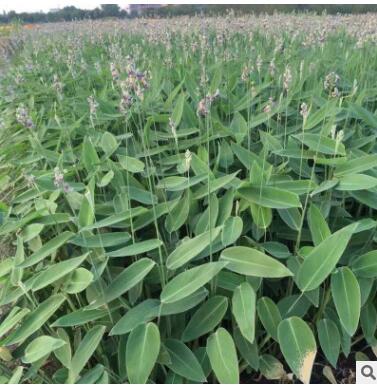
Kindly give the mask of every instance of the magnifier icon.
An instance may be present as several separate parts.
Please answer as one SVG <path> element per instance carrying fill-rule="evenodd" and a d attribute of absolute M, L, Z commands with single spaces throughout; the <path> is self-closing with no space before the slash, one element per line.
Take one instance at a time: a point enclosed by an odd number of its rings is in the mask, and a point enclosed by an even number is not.
<path fill-rule="evenodd" d="M 376 376 L 373 374 L 373 370 L 372 366 L 368 365 L 365 365 L 361 367 L 361 373 L 364 377 L 369 378 L 373 378 L 371 379 L 376 380 Z"/>

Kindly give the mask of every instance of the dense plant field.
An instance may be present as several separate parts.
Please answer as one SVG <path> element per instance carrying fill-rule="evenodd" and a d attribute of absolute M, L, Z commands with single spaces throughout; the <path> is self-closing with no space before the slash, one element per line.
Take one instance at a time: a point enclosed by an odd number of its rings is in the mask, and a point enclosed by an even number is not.
<path fill-rule="evenodd" d="M 376 15 L 317 17 L 311 15 L 205 19 L 141 20 L 118 22 L 60 24 L 21 34 L 22 47 L 2 71 L 0 106 L 0 232 L 2 251 L 0 266 L 0 352 L 1 382 L 76 383 L 131 383 L 256 382 L 260 377 L 284 382 L 342 380 L 348 376 L 338 365 L 345 358 L 373 359 L 377 349 L 376 279 L 377 275 L 376 224 L 377 196 L 376 112 L 377 80 Z"/>

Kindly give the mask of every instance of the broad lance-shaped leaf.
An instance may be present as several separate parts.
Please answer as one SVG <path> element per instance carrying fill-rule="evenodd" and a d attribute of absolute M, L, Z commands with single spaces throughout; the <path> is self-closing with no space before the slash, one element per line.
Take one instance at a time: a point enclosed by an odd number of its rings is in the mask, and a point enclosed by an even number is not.
<path fill-rule="evenodd" d="M 354 174 L 358 173 L 377 167 L 377 154 L 367 155 L 362 157 L 358 157 L 354 159 L 345 162 L 337 166 L 335 170 L 335 175 L 337 176 Z"/>
<path fill-rule="evenodd" d="M 326 221 L 321 212 L 319 208 L 313 204 L 312 204 L 309 209 L 307 214 L 307 218 L 309 227 L 314 245 L 317 245 L 327 238 L 331 235 L 331 233 Z"/>
<path fill-rule="evenodd" d="M 137 207 L 130 209 L 126 210 L 123 212 L 115 214 L 103 219 L 98 221 L 93 224 L 89 225 L 82 229 L 80 230 L 82 231 L 95 229 L 107 227 L 110 227 L 123 221 L 125 221 L 131 218 L 133 218 L 147 212 L 147 209 L 143 207 Z"/>
<path fill-rule="evenodd" d="M 340 349 L 340 335 L 336 323 L 329 319 L 321 319 L 317 324 L 317 328 L 319 340 L 322 349 L 326 357 L 333 367 L 336 368 L 338 358 Z"/>
<path fill-rule="evenodd" d="M 183 241 L 168 257 L 166 263 L 167 268 L 171 270 L 177 269 L 187 263 L 195 257 L 207 247 L 219 234 L 222 228 L 221 227 L 217 227 L 186 241 Z"/>
<path fill-rule="evenodd" d="M 82 267 L 76 269 L 69 275 L 62 288 L 63 291 L 69 294 L 74 294 L 79 293 L 88 287 L 93 280 L 93 273 Z"/>
<path fill-rule="evenodd" d="M 114 251 L 105 253 L 110 257 L 126 257 L 138 255 L 148 252 L 155 249 L 159 247 L 163 244 L 161 240 L 157 239 L 149 239 L 151 240 L 147 240 L 135 243 Z"/>
<path fill-rule="evenodd" d="M 204 285 L 220 272 L 227 264 L 227 262 L 213 262 L 200 265 L 181 273 L 168 282 L 161 292 L 160 298 L 162 303 L 170 303 L 175 302 L 188 296 Z"/>
<path fill-rule="evenodd" d="M 66 327 L 79 326 L 87 323 L 93 321 L 103 318 L 109 315 L 109 310 L 85 310 L 81 309 L 64 315 L 54 322 L 50 327 Z"/>
<path fill-rule="evenodd" d="M 82 256 L 66 260 L 56 264 L 52 265 L 44 271 L 37 275 L 36 279 L 33 283 L 32 290 L 35 291 L 39 290 L 53 283 L 66 275 L 75 269 L 82 264 L 82 262 L 88 257 L 89 253 L 82 255 Z"/>
<path fill-rule="evenodd" d="M 333 273 L 331 277 L 331 290 L 333 299 L 341 324 L 350 336 L 353 336 L 357 329 L 359 321 L 361 305 L 361 297 L 359 284 L 353 272 L 347 267 L 342 267 L 337 270 L 337 272 Z"/>
<path fill-rule="evenodd" d="M 363 278 L 377 278 L 377 250 L 373 250 L 355 259 L 352 263 L 352 269 L 356 276 Z"/>
<path fill-rule="evenodd" d="M 219 328 L 216 332 L 211 335 L 207 340 L 207 353 L 213 370 L 218 381 L 223 384 L 239 384 L 239 374 L 238 361 L 236 349 L 233 339 L 229 332 L 223 328 Z"/>
<path fill-rule="evenodd" d="M 237 190 L 240 196 L 250 202 L 264 207 L 276 209 L 283 209 L 290 208 L 301 207 L 301 203 L 297 194 L 289 191 L 269 186 L 260 186 L 245 184 Z"/>
<path fill-rule="evenodd" d="M 375 334 L 377 326 L 377 311 L 373 301 L 371 300 L 366 303 L 363 307 L 360 316 L 360 322 L 361 326 L 365 339 L 375 350 L 376 342 Z"/>
<path fill-rule="evenodd" d="M 137 384 L 145 384 L 147 381 L 153 369 L 160 351 L 160 335 L 158 327 L 153 323 L 149 323 L 147 324 L 141 324 L 133 330 L 131 332 L 127 342 L 126 353 L 126 361 L 127 375 L 130 383 Z"/>
<path fill-rule="evenodd" d="M 23 319 L 26 315 L 30 313 L 30 310 L 26 308 L 21 308 L 16 306 L 12 308 L 12 309 L 6 317 L 2 321 L 0 325 L 0 338 L 1 338 L 7 333 Z"/>
<path fill-rule="evenodd" d="M 168 232 L 171 233 L 178 230 L 182 226 L 184 225 L 187 220 L 189 214 L 190 208 L 191 195 L 190 190 L 188 190 L 170 212 L 165 219 L 165 227 Z"/>
<path fill-rule="evenodd" d="M 21 360 L 25 363 L 33 363 L 41 359 L 45 356 L 49 354 L 53 351 L 61 347 L 67 343 L 60 339 L 55 338 L 50 336 L 44 336 L 39 337 L 34 340 L 26 347 L 23 359 Z"/>
<path fill-rule="evenodd" d="M 193 308 L 204 301 L 208 294 L 208 290 L 204 287 L 200 287 L 200 288 L 188 296 L 181 299 L 177 301 L 170 303 L 161 303 L 158 315 L 163 316 L 174 315 L 185 312 Z"/>
<path fill-rule="evenodd" d="M 273 217 L 271 208 L 262 207 L 262 206 L 254 204 L 250 202 L 250 211 L 253 221 L 258 228 L 262 229 L 266 229 L 270 226 Z"/>
<path fill-rule="evenodd" d="M 184 342 L 191 341 L 200 337 L 211 331 L 220 323 L 224 316 L 228 307 L 228 301 L 226 297 L 217 295 L 218 296 L 214 296 L 204 303 L 195 313 L 191 318 L 186 327 L 182 335 L 182 339 Z"/>
<path fill-rule="evenodd" d="M 91 357 L 94 353 L 100 343 L 106 328 L 106 327 L 99 325 L 89 330 L 84 337 L 80 343 L 74 355 L 73 355 L 69 369 L 69 375 L 67 383 L 75 383 L 80 373 L 83 369 Z"/>
<path fill-rule="evenodd" d="M 21 380 L 23 375 L 24 367 L 22 366 L 17 366 L 13 371 L 12 376 L 9 378 L 8 383 L 9 384 L 22 384 Z"/>
<path fill-rule="evenodd" d="M 136 328 L 140 324 L 148 322 L 154 318 L 160 315 L 160 301 L 156 299 L 147 299 L 137 305 L 126 312 L 124 316 L 117 322 L 110 332 L 110 335 L 120 335 L 125 334 Z"/>
<path fill-rule="evenodd" d="M 75 384 L 101 384 L 108 383 L 108 377 L 106 377 L 107 372 L 105 371 L 105 367 L 101 364 L 97 364 L 89 370 L 84 373 L 78 380 Z"/>
<path fill-rule="evenodd" d="M 256 295 L 254 290 L 248 282 L 244 282 L 235 289 L 233 294 L 232 301 L 232 312 L 243 336 L 251 343 L 253 343 L 255 336 L 255 323 L 256 301 Z"/>
<path fill-rule="evenodd" d="M 263 297 L 258 300 L 257 307 L 258 315 L 261 322 L 263 326 L 266 330 L 269 335 L 276 341 L 278 341 L 278 327 L 282 319 L 279 309 L 275 303 L 271 299 L 267 297 Z"/>
<path fill-rule="evenodd" d="M 310 252 L 299 269 L 297 275 L 297 283 L 302 292 L 309 291 L 316 288 L 325 280 L 335 267 L 346 248 L 349 241 L 354 231 L 357 227 L 357 224 L 352 224 L 339 230 L 324 240 Z"/>
<path fill-rule="evenodd" d="M 183 377 L 193 381 L 202 383 L 206 381 L 206 378 L 202 368 L 196 357 L 192 352 L 185 344 L 178 340 L 174 339 L 169 339 L 165 341 L 165 346 L 168 352 L 170 359 L 170 363 L 167 364 L 168 369 L 169 368 L 177 374 Z"/>
<path fill-rule="evenodd" d="M 87 309 L 94 309 L 112 301 L 131 289 L 137 284 L 144 279 L 144 278 L 152 269 L 156 263 L 148 258 L 142 258 L 129 266 L 110 283 L 108 287 L 104 290 L 104 294 L 92 304 L 88 305 Z"/>
<path fill-rule="evenodd" d="M 209 188 L 206 185 L 202 186 L 195 192 L 193 197 L 197 200 L 207 196 L 209 191 L 210 194 L 215 192 L 226 185 L 230 183 L 236 176 L 239 172 L 239 171 L 236 172 L 230 175 L 226 175 L 222 177 L 215 179 L 211 180 Z"/>
<path fill-rule="evenodd" d="M 238 328 L 235 328 L 232 335 L 236 346 L 240 354 L 245 361 L 255 370 L 259 370 L 260 359 L 258 351 L 258 345 L 256 341 L 252 344 L 245 339 Z"/>
<path fill-rule="evenodd" d="M 13 332 L 1 343 L 4 345 L 10 345 L 20 343 L 27 339 L 31 335 L 40 329 L 48 319 L 52 316 L 65 300 L 64 296 L 59 294 L 51 296 L 43 302 L 32 312 L 26 316 L 23 320 L 22 324 Z"/>
<path fill-rule="evenodd" d="M 136 173 L 141 172 L 145 169 L 145 164 L 141 161 L 135 158 L 128 156 L 122 155 L 118 155 L 119 162 L 122 168 L 132 173 Z"/>
<path fill-rule="evenodd" d="M 126 243 L 130 238 L 130 234 L 127 232 L 111 232 L 107 233 L 99 233 L 95 235 L 86 235 L 82 234 L 73 238 L 73 239 L 69 240 L 69 243 L 79 246 L 89 248 L 96 248 L 113 247 L 122 244 Z"/>
<path fill-rule="evenodd" d="M 336 140 L 317 134 L 306 133 L 302 134 L 292 136 L 297 139 L 304 144 L 310 148 L 308 149 L 325 154 L 334 155 L 340 154 L 341 155 L 345 155 L 345 149 L 344 145 L 340 142 Z"/>
<path fill-rule="evenodd" d="M 226 268 L 237 273 L 256 277 L 273 278 L 279 278 L 293 275 L 291 271 L 278 261 L 255 249 L 243 246 L 229 247 L 221 252 L 220 260 L 228 263 Z"/>
<path fill-rule="evenodd" d="M 339 183 L 336 187 L 337 190 L 346 191 L 362 190 L 366 190 L 375 187 L 377 184 L 377 178 L 368 175 L 362 174 L 352 174 L 339 177 Z"/>
<path fill-rule="evenodd" d="M 55 350 L 54 351 L 54 355 L 60 362 L 64 367 L 68 369 L 70 366 L 71 361 L 72 357 L 72 351 L 70 342 L 70 338 L 67 332 L 67 331 L 62 328 L 58 328 L 56 331 L 57 337 L 65 342 L 66 344 Z"/>
<path fill-rule="evenodd" d="M 311 374 L 314 361 L 317 351 L 316 342 L 313 334 L 307 323 L 300 318 L 295 316 L 284 320 L 279 324 L 278 331 L 278 338 L 281 350 L 287 363 L 295 375 L 305 384 L 310 383 Z"/>
<path fill-rule="evenodd" d="M 241 235 L 243 228 L 243 222 L 241 218 L 242 217 L 236 216 L 234 217 L 228 217 L 224 223 L 224 225 L 221 236 L 222 244 L 225 246 L 227 246 L 234 243 L 238 240 Z"/>
<path fill-rule="evenodd" d="M 39 249 L 26 259 L 23 263 L 19 265 L 19 268 L 25 268 L 29 267 L 38 263 L 46 257 L 50 255 L 63 245 L 70 239 L 75 235 L 71 232 L 66 231 L 61 234 L 50 240 Z"/>
<path fill-rule="evenodd" d="M 286 377 L 286 373 L 283 365 L 277 358 L 272 355 L 268 354 L 264 354 L 260 356 L 260 371 L 263 376 L 268 380 L 280 380 L 284 377 Z"/>
<path fill-rule="evenodd" d="M 179 125 L 181 121 L 183 113 L 185 101 L 186 97 L 184 93 L 182 92 L 178 97 L 172 112 L 171 119 L 171 121 L 175 128 L 177 128 Z"/>

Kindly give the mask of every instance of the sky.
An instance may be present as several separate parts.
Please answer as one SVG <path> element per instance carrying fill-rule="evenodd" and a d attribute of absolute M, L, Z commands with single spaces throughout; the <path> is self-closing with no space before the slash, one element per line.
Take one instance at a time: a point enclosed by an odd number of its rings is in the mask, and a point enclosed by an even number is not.
<path fill-rule="evenodd" d="M 7 12 L 13 10 L 17 12 L 24 12 L 42 11 L 46 12 L 52 9 L 57 8 L 61 8 L 68 5 L 74 5 L 79 8 L 88 9 L 92 9 L 102 3 L 102 4 L 107 2 L 103 1 L 77 0 L 73 1 L 65 0 L 33 0 L 29 1 L 21 0 L 0 0 L 0 10 L 1 12 L 5 10 Z"/>

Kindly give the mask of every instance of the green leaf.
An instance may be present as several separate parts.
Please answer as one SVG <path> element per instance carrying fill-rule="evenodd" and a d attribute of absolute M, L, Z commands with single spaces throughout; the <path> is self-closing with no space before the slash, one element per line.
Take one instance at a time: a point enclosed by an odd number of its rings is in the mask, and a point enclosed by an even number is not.
<path fill-rule="evenodd" d="M 92 304 L 88 306 L 88 309 L 94 309 L 99 307 L 112 301 L 128 291 L 144 279 L 144 278 L 152 269 L 156 263 L 148 258 L 142 258 L 123 270 L 123 272 L 116 277 L 104 291 L 104 294 Z"/>
<path fill-rule="evenodd" d="M 291 271 L 278 261 L 253 248 L 239 246 L 227 248 L 221 252 L 220 260 L 224 261 L 228 263 L 226 268 L 234 272 L 255 277 L 276 278 L 289 276 L 293 275 Z"/>
<path fill-rule="evenodd" d="M 170 303 L 161 303 L 160 308 L 159 315 L 163 316 L 179 314 L 191 309 L 202 302 L 206 298 L 208 294 L 208 289 L 202 287 L 190 295 L 184 298 L 174 302 Z"/>
<path fill-rule="evenodd" d="M 183 113 L 185 100 L 186 97 L 184 93 L 181 93 L 178 98 L 174 107 L 171 117 L 172 122 L 173 122 L 175 128 L 177 128 L 179 125 L 181 121 Z"/>
<path fill-rule="evenodd" d="M 166 265 L 169 270 L 174 270 L 182 266 L 190 261 L 194 258 L 208 246 L 219 234 L 221 230 L 221 227 L 217 227 L 199 235 L 191 239 L 185 240 L 169 255 L 166 261 Z"/>
<path fill-rule="evenodd" d="M 244 282 L 234 290 L 232 301 L 232 312 L 242 334 L 250 343 L 254 343 L 255 333 L 255 322 L 256 300 L 256 295 L 254 290 L 248 282 Z"/>
<path fill-rule="evenodd" d="M 207 283 L 221 271 L 227 264 L 226 262 L 214 262 L 200 265 L 194 268 L 188 270 L 176 276 L 170 281 L 167 284 L 163 289 L 160 296 L 162 303 L 170 303 L 175 302 L 188 296 Z"/>
<path fill-rule="evenodd" d="M 44 271 L 37 275 L 36 279 L 33 283 L 32 288 L 33 291 L 37 291 L 51 284 L 60 279 L 75 269 L 82 264 L 89 254 L 88 252 L 80 257 L 69 259 L 59 263 L 51 265 Z"/>
<path fill-rule="evenodd" d="M 340 350 L 340 335 L 336 323 L 329 319 L 321 319 L 317 324 L 317 328 L 319 340 L 322 349 L 327 359 L 331 364 L 335 368 L 337 368 L 337 362 Z"/>
<path fill-rule="evenodd" d="M 182 335 L 182 341 L 185 342 L 191 341 L 200 337 L 211 331 L 220 323 L 224 316 L 227 310 L 228 306 L 228 301 L 226 297 L 217 295 L 212 297 L 201 306 L 195 313 L 191 318 L 184 331 Z"/>
<path fill-rule="evenodd" d="M 276 358 L 273 356 L 269 354 L 265 354 L 260 357 L 260 370 L 264 377 L 268 380 L 280 380 L 286 377 L 286 373 L 285 373 L 283 364 Z"/>
<path fill-rule="evenodd" d="M 19 265 L 19 268 L 26 268 L 34 265 L 38 263 L 46 257 L 52 254 L 59 248 L 63 245 L 70 239 L 75 235 L 71 232 L 67 231 L 60 234 L 54 238 L 50 240 L 34 253 L 26 259 L 23 263 Z"/>
<path fill-rule="evenodd" d="M 301 215 L 298 209 L 296 208 L 290 208 L 288 209 L 279 209 L 278 211 L 279 215 L 282 219 L 288 226 L 290 228 L 294 230 L 295 231 L 299 231 L 299 230 L 301 226 Z"/>
<path fill-rule="evenodd" d="M 25 243 L 31 240 L 35 237 L 39 235 L 43 229 L 44 228 L 44 224 L 34 223 L 25 227 L 21 233 L 21 237 L 22 237 L 24 243 Z"/>
<path fill-rule="evenodd" d="M 110 252 L 107 253 L 107 256 L 112 257 L 126 257 L 138 255 L 146 253 L 159 247 L 163 244 L 161 240 L 157 239 L 149 239 L 151 240 L 147 240 L 135 243 L 120 249 Z"/>
<path fill-rule="evenodd" d="M 101 139 L 101 146 L 105 154 L 106 158 L 113 154 L 117 149 L 119 145 L 118 141 L 117 140 L 114 135 L 107 131 L 102 134 Z"/>
<path fill-rule="evenodd" d="M 22 309 L 18 307 L 14 307 L 9 313 L 2 321 L 0 325 L 0 338 L 1 338 L 7 333 L 23 319 L 26 315 L 30 313 L 30 309 L 24 308 Z"/>
<path fill-rule="evenodd" d="M 130 238 L 130 234 L 127 232 L 111 232 L 109 233 L 99 233 L 95 235 L 85 236 L 87 235 L 80 235 L 75 237 L 68 242 L 70 243 L 79 246 L 87 248 L 96 248 L 113 247 L 128 242 Z"/>
<path fill-rule="evenodd" d="M 243 359 L 248 363 L 250 367 L 257 371 L 259 368 L 260 360 L 258 350 L 258 345 L 256 341 L 252 344 L 244 338 L 239 329 L 238 328 L 233 330 L 233 337 L 237 348 Z"/>
<path fill-rule="evenodd" d="M 70 294 L 74 294 L 79 293 L 86 289 L 90 285 L 93 280 L 93 274 L 85 268 L 80 267 L 74 270 L 65 283 L 63 287 L 64 292 Z"/>
<path fill-rule="evenodd" d="M 207 185 L 201 186 L 194 194 L 194 199 L 200 199 L 208 195 L 209 194 L 211 194 L 231 183 L 239 172 L 235 172 L 235 173 L 228 175 L 226 175 L 215 179 L 211 179 L 209 189 Z"/>
<path fill-rule="evenodd" d="M 64 330 L 62 328 L 58 328 L 56 332 L 57 337 L 63 340 L 66 344 L 63 346 L 55 350 L 54 353 L 57 359 L 59 360 L 62 365 L 68 369 L 71 363 L 72 355 L 71 344 L 68 333 Z"/>
<path fill-rule="evenodd" d="M 65 297 L 62 295 L 52 295 L 44 301 L 32 312 L 24 319 L 20 327 L 13 332 L 3 341 L 3 345 L 11 345 L 23 342 L 26 339 L 35 332 L 39 330 L 44 324 L 56 311 L 61 305 L 65 301 Z"/>
<path fill-rule="evenodd" d="M 178 230 L 182 225 L 184 225 L 188 217 L 190 208 L 190 195 L 188 191 L 174 208 L 169 213 L 165 220 L 165 227 L 168 232 L 171 233 Z"/>
<path fill-rule="evenodd" d="M 86 372 L 76 383 L 77 384 L 101 384 L 101 377 L 103 374 L 105 369 L 103 365 L 99 364 L 98 364 Z"/>
<path fill-rule="evenodd" d="M 297 283 L 302 292 L 310 291 L 316 288 L 325 280 L 335 267 L 346 248 L 349 241 L 353 233 L 357 226 L 357 224 L 352 224 L 339 230 L 324 240 L 311 251 L 300 267 L 297 274 Z"/>
<path fill-rule="evenodd" d="M 361 303 L 360 287 L 356 278 L 352 272 L 348 267 L 342 267 L 335 272 L 331 277 L 331 290 L 333 299 L 341 324 L 350 336 L 353 336 L 357 329 L 360 315 Z"/>
<path fill-rule="evenodd" d="M 250 210 L 252 217 L 253 220 L 256 226 L 260 229 L 266 229 L 271 225 L 272 219 L 272 209 L 270 208 L 263 207 L 259 205 L 254 204 L 250 202 L 249 204 L 250 206 Z"/>
<path fill-rule="evenodd" d="M 262 186 L 260 187 L 246 184 L 238 189 L 240 196 L 250 202 L 264 207 L 276 209 L 296 208 L 300 208 L 301 204 L 298 195 L 289 191 L 281 189 L 268 186 Z"/>
<path fill-rule="evenodd" d="M 177 374 L 189 380 L 201 383 L 205 382 L 206 378 L 202 368 L 199 363 L 195 355 L 191 351 L 185 344 L 178 340 L 173 339 L 169 339 L 164 343 L 170 357 L 170 363 L 166 366 Z"/>
<path fill-rule="evenodd" d="M 353 159 L 345 162 L 337 166 L 335 170 L 335 176 L 347 175 L 351 174 L 350 175 L 358 173 L 377 167 L 377 154 L 371 154 Z"/>
<path fill-rule="evenodd" d="M 241 143 L 243 139 L 247 134 L 248 130 L 248 126 L 247 123 L 244 118 L 240 113 L 236 112 L 235 111 L 230 127 L 230 129 L 237 142 L 237 143 Z"/>
<path fill-rule="evenodd" d="M 269 297 L 263 297 L 258 300 L 257 307 L 258 315 L 261 322 L 267 333 L 276 341 L 278 341 L 278 326 L 282 319 L 280 312 L 277 306 Z"/>
<path fill-rule="evenodd" d="M 330 155 L 345 155 L 345 148 L 343 144 L 333 139 L 317 134 L 304 133 L 292 136 L 301 142 L 305 145 L 311 150 L 317 152 Z"/>
<path fill-rule="evenodd" d="M 351 264 L 353 272 L 359 277 L 366 278 L 377 278 L 377 250 L 374 250 L 360 256 L 355 259 Z"/>
<path fill-rule="evenodd" d="M 237 353 L 234 342 L 228 331 L 223 328 L 219 328 L 216 332 L 211 335 L 207 340 L 207 353 L 213 370 L 218 381 L 223 384 L 239 384 L 239 374 Z"/>
<path fill-rule="evenodd" d="M 82 198 L 79 214 L 78 219 L 78 223 L 81 229 L 82 228 L 92 224 L 95 218 L 94 207 L 91 196 L 90 192 L 88 190 Z"/>
<path fill-rule="evenodd" d="M 77 379 L 80 373 L 83 369 L 91 357 L 94 353 L 102 338 L 105 331 L 105 326 L 96 326 L 88 331 L 80 343 L 77 349 L 72 358 L 71 363 L 69 369 L 69 374 L 68 383 L 74 383 Z"/>
<path fill-rule="evenodd" d="M 130 209 L 120 213 L 112 215 L 102 220 L 100 220 L 91 225 L 85 227 L 80 230 L 82 231 L 96 229 L 100 228 L 111 227 L 119 223 L 130 219 L 131 218 L 138 216 L 146 212 L 147 210 L 146 208 L 142 207 L 137 207 Z"/>
<path fill-rule="evenodd" d="M 146 300 L 127 311 L 125 315 L 116 323 L 110 332 L 110 335 L 119 335 L 126 334 L 141 324 L 146 323 L 158 316 L 160 313 L 160 304 L 159 300 L 155 299 L 146 299 Z"/>
<path fill-rule="evenodd" d="M 146 324 L 142 324 L 132 330 L 127 342 L 126 355 L 126 365 L 128 378 L 130 383 L 139 384 L 145 384 L 147 381 L 153 369 L 160 351 L 160 335 L 158 327 L 153 323 Z"/>
<path fill-rule="evenodd" d="M 234 217 L 230 217 L 225 220 L 224 225 L 221 236 L 223 245 L 226 246 L 234 243 L 238 240 L 241 235 L 243 228 L 243 223 L 242 219 L 238 216 Z"/>
<path fill-rule="evenodd" d="M 364 336 L 366 340 L 372 347 L 376 345 L 376 341 L 375 334 L 377 326 L 377 311 L 372 301 L 368 301 L 362 309 L 360 317 L 360 322 Z"/>
<path fill-rule="evenodd" d="M 313 204 L 312 204 L 309 209 L 307 214 L 307 218 L 309 227 L 314 245 L 318 245 L 324 240 L 329 237 L 330 237 L 331 233 L 326 221 L 321 212 L 319 208 Z"/>
<path fill-rule="evenodd" d="M 279 324 L 278 331 L 278 338 L 281 350 L 287 363 L 293 372 L 302 382 L 306 384 L 310 383 L 312 369 L 317 351 L 314 335 L 308 325 L 301 319 L 298 317 L 294 316 L 284 320 Z"/>
<path fill-rule="evenodd" d="M 114 177 L 114 172 L 112 169 L 105 174 L 97 184 L 98 187 L 103 188 L 107 186 L 112 180 Z"/>
<path fill-rule="evenodd" d="M 343 176 L 339 177 L 339 183 L 336 187 L 337 190 L 344 191 L 366 190 L 377 186 L 377 178 L 368 175 L 362 174 L 348 174 Z"/>
<path fill-rule="evenodd" d="M 145 164 L 141 161 L 135 158 L 128 156 L 122 155 L 118 155 L 119 162 L 122 168 L 132 173 L 138 173 L 143 171 L 145 167 Z"/>
<path fill-rule="evenodd" d="M 23 373 L 24 367 L 22 366 L 18 366 L 14 371 L 11 377 L 8 382 L 8 384 L 22 384 L 21 381 Z"/>
<path fill-rule="evenodd" d="M 33 363 L 43 358 L 50 353 L 66 344 L 67 343 L 63 340 L 44 335 L 39 337 L 35 339 L 26 347 L 22 361 L 25 363 Z"/>
<path fill-rule="evenodd" d="M 100 163 L 100 161 L 96 151 L 89 137 L 85 137 L 83 142 L 82 149 L 81 160 L 84 166 L 88 173 L 90 173 L 96 169 L 96 168 Z"/>
<path fill-rule="evenodd" d="M 109 315 L 109 310 L 78 310 L 71 313 L 69 313 L 61 317 L 57 320 L 50 326 L 55 327 L 70 327 L 83 325 L 92 321 L 100 319 Z"/>

